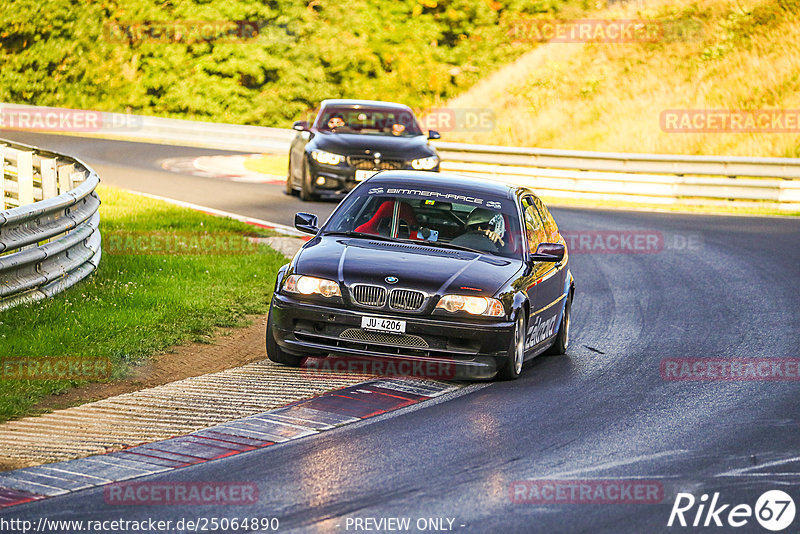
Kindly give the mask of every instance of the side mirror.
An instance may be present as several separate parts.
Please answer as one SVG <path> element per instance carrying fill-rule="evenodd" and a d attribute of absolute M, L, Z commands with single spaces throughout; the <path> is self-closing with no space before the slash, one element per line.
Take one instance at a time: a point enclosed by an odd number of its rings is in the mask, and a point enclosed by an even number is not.
<path fill-rule="evenodd" d="M 295 123 L 294 121 L 292 128 L 297 131 L 301 132 L 306 131 L 308 131 L 309 127 L 308 121 L 296 121 Z"/>
<path fill-rule="evenodd" d="M 561 262 L 565 254 L 565 245 L 558 243 L 540 243 L 537 248 L 536 252 L 528 256 L 529 261 L 555 262 Z"/>
<path fill-rule="evenodd" d="M 318 218 L 316 215 L 307 213 L 300 212 L 295 214 L 295 220 L 294 224 L 295 228 L 305 233 L 313 234 L 317 234 L 319 230 L 318 226 Z"/>
<path fill-rule="evenodd" d="M 440 133 L 438 131 L 430 130 L 429 129 L 428 138 L 428 139 L 433 140 L 440 139 L 441 137 Z"/>

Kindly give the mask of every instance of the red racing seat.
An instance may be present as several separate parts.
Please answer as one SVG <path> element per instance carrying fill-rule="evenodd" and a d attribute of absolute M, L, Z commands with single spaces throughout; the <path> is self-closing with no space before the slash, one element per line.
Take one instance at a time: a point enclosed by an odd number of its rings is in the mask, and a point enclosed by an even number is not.
<path fill-rule="evenodd" d="M 376 235 L 380 235 L 380 225 L 386 221 L 390 223 L 393 215 L 395 200 L 388 200 L 383 202 L 373 216 L 366 222 L 358 226 L 354 231 Z M 412 227 L 417 227 L 417 222 L 416 217 L 411 206 L 401 201 L 399 209 L 399 219 L 405 222 L 409 227 L 410 232 Z M 393 238 L 398 236 L 389 236 Z"/>

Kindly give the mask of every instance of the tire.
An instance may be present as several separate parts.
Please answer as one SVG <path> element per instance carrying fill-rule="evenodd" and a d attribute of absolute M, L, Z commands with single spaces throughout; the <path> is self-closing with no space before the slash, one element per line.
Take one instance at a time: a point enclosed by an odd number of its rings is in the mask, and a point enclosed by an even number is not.
<path fill-rule="evenodd" d="M 274 362 L 292 367 L 300 367 L 306 361 L 306 357 L 297 356 L 289 354 L 282 350 L 275 340 L 273 333 L 273 328 L 271 315 L 272 309 L 270 306 L 270 311 L 268 315 L 266 334 L 266 352 L 269 359 Z"/>
<path fill-rule="evenodd" d="M 513 380 L 518 378 L 521 373 L 524 361 L 524 353 L 526 321 L 524 311 L 521 309 L 515 322 L 514 333 L 511 340 L 508 352 L 508 357 L 505 364 L 497 374 L 496 379 L 501 380 Z"/>
<path fill-rule="evenodd" d="M 287 178 L 285 188 L 285 193 L 290 196 L 294 196 L 295 192 L 293 188 L 292 163 L 291 158 L 291 154 L 289 157 L 289 161 L 287 173 Z"/>
<path fill-rule="evenodd" d="M 308 168 L 308 163 L 304 161 L 303 171 L 303 175 L 301 179 L 300 199 L 303 201 L 310 201 L 315 199 L 316 195 L 314 194 L 312 189 L 310 172 Z"/>
<path fill-rule="evenodd" d="M 572 297 L 571 292 L 567 299 L 567 300 L 558 333 L 553 345 L 544 353 L 548 355 L 561 355 L 565 354 L 568 347 Z"/>

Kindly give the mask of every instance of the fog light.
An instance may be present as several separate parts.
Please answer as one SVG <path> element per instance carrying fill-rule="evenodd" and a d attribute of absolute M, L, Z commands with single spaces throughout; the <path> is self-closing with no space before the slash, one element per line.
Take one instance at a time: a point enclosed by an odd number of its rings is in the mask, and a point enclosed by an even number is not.
<path fill-rule="evenodd" d="M 324 177 L 321 176 L 316 179 L 316 184 L 321 186 L 325 184 L 326 180 L 325 177 Z"/>

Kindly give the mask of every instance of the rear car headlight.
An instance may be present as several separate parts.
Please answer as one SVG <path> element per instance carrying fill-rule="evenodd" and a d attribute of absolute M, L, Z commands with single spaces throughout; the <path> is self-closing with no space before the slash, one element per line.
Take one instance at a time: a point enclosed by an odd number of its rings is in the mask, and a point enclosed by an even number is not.
<path fill-rule="evenodd" d="M 334 165 L 338 165 L 344 161 L 344 156 L 320 150 L 313 150 L 311 153 L 311 157 L 316 161 L 323 164 Z"/>
<path fill-rule="evenodd" d="M 444 295 L 435 308 L 440 308 L 452 313 L 460 311 L 465 311 L 474 315 L 482 315 L 494 317 L 500 317 L 505 315 L 505 311 L 501 302 L 495 298 L 458 295 Z"/>
<path fill-rule="evenodd" d="M 439 162 L 439 158 L 436 156 L 431 156 L 425 158 L 415 159 L 411 161 L 411 165 L 413 169 L 418 170 L 429 170 L 435 168 Z"/>
<path fill-rule="evenodd" d="M 297 293 L 305 295 L 319 294 L 324 297 L 328 297 L 341 296 L 340 285 L 336 282 L 331 280 L 302 275 L 293 274 L 287 277 L 283 285 L 283 290 L 290 293 Z"/>

